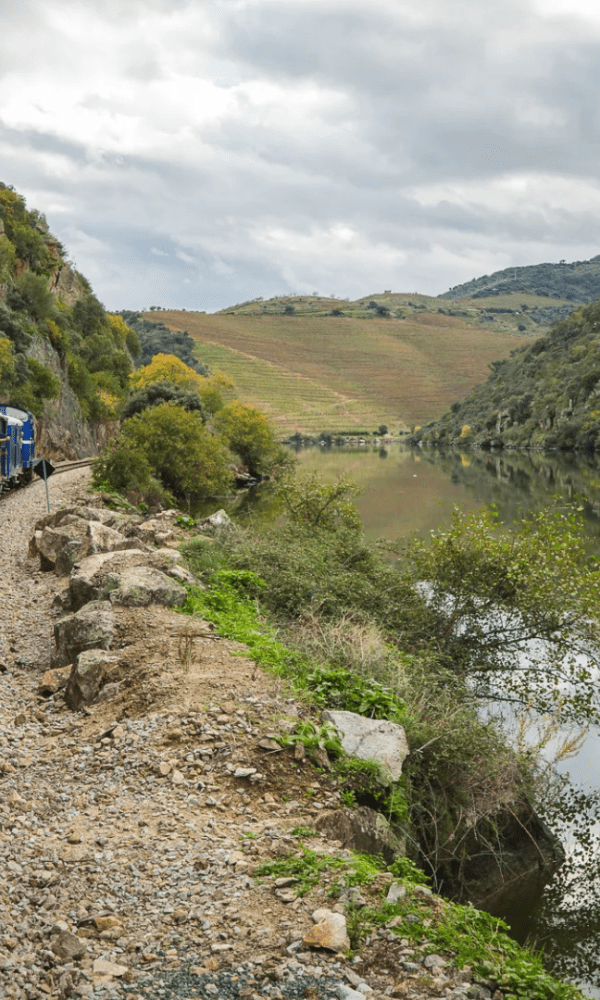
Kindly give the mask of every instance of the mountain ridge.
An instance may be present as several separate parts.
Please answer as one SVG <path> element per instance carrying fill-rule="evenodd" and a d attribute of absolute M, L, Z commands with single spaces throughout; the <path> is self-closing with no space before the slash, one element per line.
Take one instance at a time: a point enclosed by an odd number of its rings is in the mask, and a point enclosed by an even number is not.
<path fill-rule="evenodd" d="M 543 298 L 556 298 L 574 302 L 588 303 L 600 297 L 600 254 L 586 261 L 575 261 L 568 263 L 563 260 L 558 263 L 544 263 L 507 268 L 452 287 L 446 292 L 439 295 L 439 299 L 454 300 L 467 298 L 477 299 L 509 294 L 526 292 L 535 294 Z"/>

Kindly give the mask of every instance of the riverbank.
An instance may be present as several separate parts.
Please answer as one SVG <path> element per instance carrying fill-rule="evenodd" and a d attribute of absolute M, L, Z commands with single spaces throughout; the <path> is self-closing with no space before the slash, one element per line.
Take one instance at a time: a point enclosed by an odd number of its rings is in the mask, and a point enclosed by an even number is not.
<path fill-rule="evenodd" d="M 67 996 L 148 998 L 201 996 L 382 998 L 388 996 L 489 998 L 498 985 L 480 972 L 483 961 L 500 954 L 506 975 L 538 977 L 532 997 L 567 997 L 575 994 L 534 970 L 533 960 L 471 911 L 452 907 L 416 883 L 411 869 L 390 871 L 360 862 L 337 840 L 315 834 L 321 816 L 341 809 L 338 779 L 280 738 L 307 715 L 306 704 L 241 653 L 240 644 L 160 605 L 122 608 L 109 652 L 123 676 L 112 698 L 72 711 L 44 675 L 53 662 L 52 627 L 68 614 L 68 580 L 41 569 L 26 553 L 34 523 L 44 512 L 43 483 L 2 500 L 10 530 L 1 559 L 6 592 L 21 596 L 10 608 L 2 645 L 0 854 L 4 868 L 2 934 L 0 941 L 0 993 L 9 1000 Z M 324 902 L 330 911 L 346 918 L 355 954 L 312 947 L 303 942 Z M 79 469 L 50 484 L 53 506 L 89 507 L 108 529 L 111 512 L 87 491 L 87 472 Z M 171 538 L 159 541 L 176 545 L 183 533 L 170 526 Z M 397 885 L 395 903 L 381 903 Z"/>

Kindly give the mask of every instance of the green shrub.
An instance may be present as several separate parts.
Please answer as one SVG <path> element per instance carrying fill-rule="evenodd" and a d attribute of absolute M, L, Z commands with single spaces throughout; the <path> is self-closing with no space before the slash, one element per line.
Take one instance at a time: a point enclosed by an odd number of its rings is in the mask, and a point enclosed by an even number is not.
<path fill-rule="evenodd" d="M 228 453 L 220 441 L 208 433 L 198 412 L 189 412 L 172 403 L 162 403 L 124 421 L 117 444 L 111 445 L 106 455 L 102 455 L 96 467 L 95 477 L 119 485 L 111 477 L 115 475 L 121 482 L 126 474 L 127 462 L 138 454 L 143 458 L 145 467 L 170 495 L 184 500 L 186 496 L 203 497 L 231 490 L 233 483 L 232 473 L 228 467 Z M 142 469 L 137 458 L 136 470 Z"/>

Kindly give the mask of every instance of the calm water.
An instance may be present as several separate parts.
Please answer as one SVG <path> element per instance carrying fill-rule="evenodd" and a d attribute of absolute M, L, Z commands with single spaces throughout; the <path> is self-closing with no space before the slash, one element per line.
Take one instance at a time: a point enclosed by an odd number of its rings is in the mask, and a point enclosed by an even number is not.
<path fill-rule="evenodd" d="M 512 455 L 464 455 L 454 452 L 442 456 L 434 452 L 413 451 L 394 444 L 384 451 L 367 446 L 352 451 L 310 448 L 299 452 L 300 473 L 317 472 L 321 478 L 333 481 L 343 472 L 365 491 L 357 501 L 368 537 L 396 538 L 417 531 L 422 534 L 449 523 L 454 504 L 470 510 L 494 502 L 502 520 L 510 522 L 523 510 L 536 510 L 549 504 L 556 495 L 581 498 L 590 546 L 600 557 L 600 462 L 569 457 L 534 454 Z M 573 799 L 561 817 L 551 823 L 567 848 L 570 859 L 529 915 L 531 937 L 544 947 L 557 973 L 580 983 L 588 995 L 600 999 L 600 949 L 597 944 L 600 928 L 600 808 L 595 797 L 600 786 L 600 740 L 596 732 L 590 734 L 578 756 L 562 767 L 570 773 Z"/>

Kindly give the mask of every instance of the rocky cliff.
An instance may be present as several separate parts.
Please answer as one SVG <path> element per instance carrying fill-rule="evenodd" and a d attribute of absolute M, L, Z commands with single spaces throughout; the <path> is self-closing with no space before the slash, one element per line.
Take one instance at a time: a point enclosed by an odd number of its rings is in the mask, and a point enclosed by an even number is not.
<path fill-rule="evenodd" d="M 50 234 L 46 220 L 39 212 L 27 209 L 24 199 L 11 188 L 0 183 L 0 400 L 32 411 L 36 418 L 37 452 L 53 460 L 78 458 L 96 454 L 114 432 L 119 409 L 127 394 L 127 378 L 132 369 L 132 354 L 140 350 L 137 338 L 121 319 L 106 312 L 85 278 L 74 269 L 59 241 Z"/>

